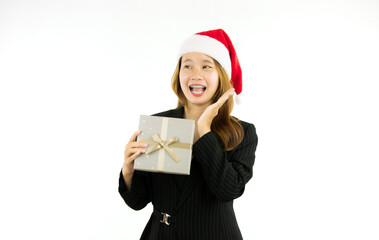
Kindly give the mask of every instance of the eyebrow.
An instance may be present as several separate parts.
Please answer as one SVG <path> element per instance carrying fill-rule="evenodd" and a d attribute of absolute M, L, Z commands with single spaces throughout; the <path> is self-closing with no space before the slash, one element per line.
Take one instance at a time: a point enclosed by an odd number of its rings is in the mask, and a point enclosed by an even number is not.
<path fill-rule="evenodd" d="M 202 61 L 205 62 L 212 63 L 212 64 L 214 63 L 210 60 L 205 59 L 205 60 Z"/>
<path fill-rule="evenodd" d="M 203 60 L 202 61 L 202 62 L 206 62 L 209 63 L 214 64 L 212 61 L 205 59 Z M 191 62 L 194 60 L 190 59 L 187 59 L 183 61 L 183 63 L 186 62 Z"/>

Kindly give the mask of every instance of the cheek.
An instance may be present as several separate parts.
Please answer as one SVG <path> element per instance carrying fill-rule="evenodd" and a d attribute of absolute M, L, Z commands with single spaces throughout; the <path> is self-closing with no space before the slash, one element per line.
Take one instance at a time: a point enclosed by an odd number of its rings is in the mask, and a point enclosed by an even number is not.
<path fill-rule="evenodd" d="M 217 72 L 213 73 L 209 76 L 208 80 L 209 78 L 209 83 L 211 84 L 213 89 L 217 89 L 218 85 L 219 85 L 219 81 Z"/>
<path fill-rule="evenodd" d="M 179 81 L 180 87 L 182 90 L 183 92 L 183 89 L 184 91 L 183 86 L 187 85 L 185 83 L 185 80 L 182 79 L 186 79 L 181 75 L 183 74 L 179 74 Z"/>
<path fill-rule="evenodd" d="M 190 78 L 189 75 L 189 74 L 184 71 L 180 71 L 179 74 L 179 82 L 182 83 L 187 83 L 189 78 Z"/>

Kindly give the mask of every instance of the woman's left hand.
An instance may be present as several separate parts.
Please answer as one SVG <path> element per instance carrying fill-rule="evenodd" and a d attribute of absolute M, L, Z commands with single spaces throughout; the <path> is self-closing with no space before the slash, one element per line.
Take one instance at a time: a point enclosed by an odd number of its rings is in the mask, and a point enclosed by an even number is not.
<path fill-rule="evenodd" d="M 198 127 L 199 138 L 200 137 L 201 137 L 210 131 L 211 131 L 211 124 L 213 120 L 217 115 L 220 108 L 230 97 L 232 97 L 235 92 L 234 88 L 232 88 L 225 92 L 218 100 L 218 101 L 211 105 L 207 107 L 203 113 L 200 117 L 197 123 Z"/>

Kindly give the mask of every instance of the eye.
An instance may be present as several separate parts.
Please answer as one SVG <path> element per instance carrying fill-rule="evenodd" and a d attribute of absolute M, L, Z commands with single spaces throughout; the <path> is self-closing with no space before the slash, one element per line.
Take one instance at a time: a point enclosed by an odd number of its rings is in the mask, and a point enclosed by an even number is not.
<path fill-rule="evenodd" d="M 191 69 L 191 66 L 189 65 L 184 65 L 183 68 L 187 69 Z"/>
<path fill-rule="evenodd" d="M 206 65 L 202 67 L 204 68 L 202 69 L 210 69 L 212 67 L 208 65 Z"/>

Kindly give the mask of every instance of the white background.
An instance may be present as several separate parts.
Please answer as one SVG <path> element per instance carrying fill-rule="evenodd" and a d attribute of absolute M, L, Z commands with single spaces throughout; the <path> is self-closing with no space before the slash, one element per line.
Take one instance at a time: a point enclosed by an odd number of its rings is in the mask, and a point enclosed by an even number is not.
<path fill-rule="evenodd" d="M 378 84 L 379 78 L 379 2 L 375 0 L 325 0 L 175 1 L 138 1 L 72 0 L 68 1 L 34 0 L 0 0 L 0 202 L 0 239 L 139 239 L 152 209 L 151 205 L 138 212 L 127 207 L 118 193 L 118 175 L 122 165 L 124 145 L 137 128 L 139 114 L 151 114 L 176 107 L 176 98 L 170 87 L 170 82 L 177 60 L 177 51 L 183 39 L 196 32 L 223 27 L 234 42 L 243 70 L 244 89 L 241 95 L 242 104 L 235 107 L 233 115 L 256 125 L 259 141 L 253 179 L 247 185 L 244 195 L 235 201 L 235 208 L 240 227 L 245 239 L 269 240 L 274 239 L 379 239 L 378 174 L 379 148 Z"/>

